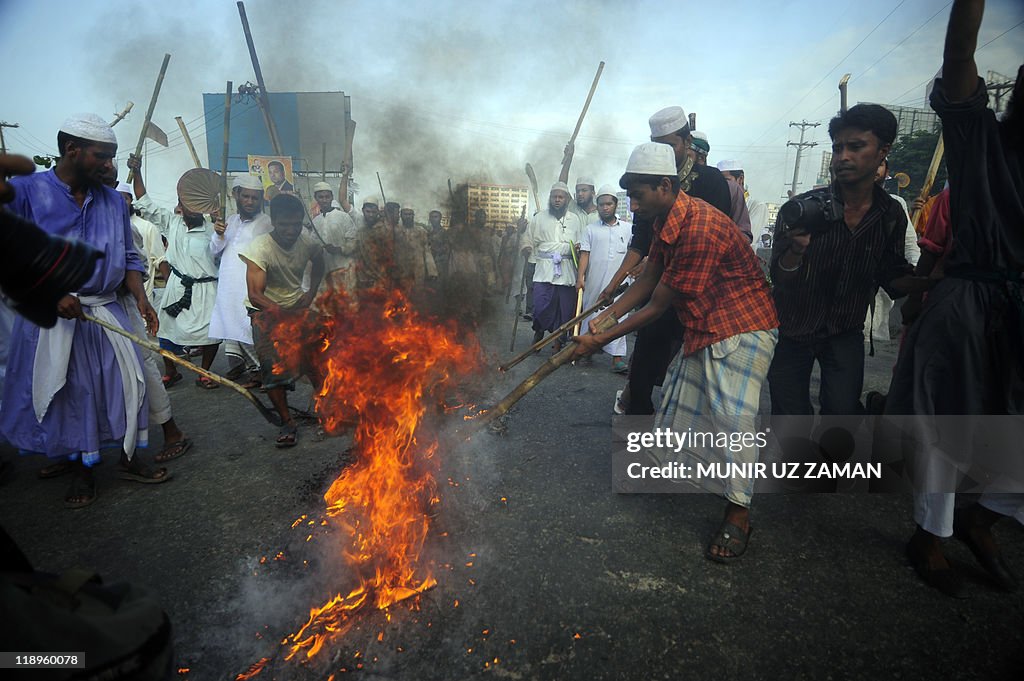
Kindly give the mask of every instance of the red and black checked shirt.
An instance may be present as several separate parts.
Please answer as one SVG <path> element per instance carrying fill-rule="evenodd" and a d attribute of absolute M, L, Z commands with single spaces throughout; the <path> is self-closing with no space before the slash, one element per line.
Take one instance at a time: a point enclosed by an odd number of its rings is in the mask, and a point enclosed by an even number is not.
<path fill-rule="evenodd" d="M 649 255 L 650 261 L 662 263 L 663 272 L 660 282 L 677 292 L 675 307 L 684 329 L 683 354 L 689 355 L 722 340 L 741 333 L 775 329 L 779 324 L 769 287 L 752 248 L 746 238 L 729 218 L 703 201 L 689 197 L 681 191 L 667 218 L 658 220 L 654 226 L 655 238 Z"/>

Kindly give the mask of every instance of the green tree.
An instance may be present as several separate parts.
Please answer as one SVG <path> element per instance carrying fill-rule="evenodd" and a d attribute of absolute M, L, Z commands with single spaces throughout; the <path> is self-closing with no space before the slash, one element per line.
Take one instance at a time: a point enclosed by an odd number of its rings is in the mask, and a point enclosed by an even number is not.
<path fill-rule="evenodd" d="M 920 130 L 908 135 L 902 135 L 894 145 L 889 155 L 890 176 L 900 172 L 905 173 L 911 178 L 909 186 L 897 192 L 910 203 L 920 194 L 938 139 L 938 134 Z M 945 159 L 943 158 L 932 186 L 932 195 L 941 189 L 946 179 Z"/>

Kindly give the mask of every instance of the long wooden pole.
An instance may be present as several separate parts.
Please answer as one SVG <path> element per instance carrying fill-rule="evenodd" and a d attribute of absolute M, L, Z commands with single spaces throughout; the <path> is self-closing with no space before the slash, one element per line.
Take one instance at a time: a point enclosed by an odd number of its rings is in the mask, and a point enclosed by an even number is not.
<path fill-rule="evenodd" d="M 232 389 L 242 395 L 254 405 L 267 421 L 276 426 L 282 425 L 280 417 L 275 413 L 271 411 L 250 391 L 235 382 L 218 375 L 177 356 L 161 347 L 157 344 L 129 332 L 117 326 L 96 318 L 87 313 L 83 313 L 86 320 L 93 322 L 128 339 L 134 343 L 158 354 L 176 364 L 194 372 L 218 384 Z"/>
<path fill-rule="evenodd" d="M 589 108 L 593 96 L 604 68 L 605 62 L 601 61 L 598 68 L 583 108 L 579 117 L 574 131 L 569 141 L 570 145 L 574 143 L 581 128 L 585 116 Z"/>
<path fill-rule="evenodd" d="M 499 367 L 499 371 L 506 371 L 520 363 L 531 355 L 536 351 L 544 347 L 547 343 L 551 342 L 563 333 L 571 328 L 577 323 L 602 307 L 605 303 L 599 302 L 587 309 L 582 311 L 576 316 L 566 322 L 552 332 L 547 336 L 516 357 L 509 361 Z M 619 297 L 628 287 L 628 284 L 621 284 L 613 294 L 613 298 Z"/>
<path fill-rule="evenodd" d="M 177 123 L 192 157 L 196 168 L 202 167 L 201 163 L 189 134 L 181 116 L 177 116 L 175 119 Z"/>
<path fill-rule="evenodd" d="M 165 53 L 151 99 L 140 133 L 135 152 L 136 157 L 141 155 L 149 126 L 162 85 L 171 56 L 169 53 Z M 129 185 L 133 181 L 134 173 L 130 171 L 126 181 Z"/>
<path fill-rule="evenodd" d="M 232 81 L 227 81 L 226 86 L 224 107 L 223 140 L 222 168 L 221 181 L 221 208 L 220 219 L 226 221 L 227 217 L 228 166 L 229 158 L 230 113 L 233 85 Z"/>
<path fill-rule="evenodd" d="M 944 152 L 944 139 L 941 132 L 940 132 L 936 146 L 919 197 L 921 199 L 927 200 L 929 196 L 941 162 Z M 912 226 L 917 230 L 922 210 L 915 209 L 911 217 Z"/>
<path fill-rule="evenodd" d="M 282 156 L 283 151 L 272 114 L 263 76 L 255 48 L 243 2 L 239 0 L 237 6 L 259 90 L 257 101 L 260 107 L 268 133 L 275 155 Z"/>

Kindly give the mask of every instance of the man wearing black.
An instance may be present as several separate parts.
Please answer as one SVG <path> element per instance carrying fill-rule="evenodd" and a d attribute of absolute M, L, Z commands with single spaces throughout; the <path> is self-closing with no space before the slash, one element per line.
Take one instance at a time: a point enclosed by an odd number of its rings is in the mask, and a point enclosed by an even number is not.
<path fill-rule="evenodd" d="M 649 415 L 654 413 L 654 406 L 651 396 L 655 385 L 661 385 L 668 367 L 681 346 L 683 329 L 675 313 L 670 309 L 657 320 L 639 330 L 631 359 L 627 386 L 616 399 L 615 411 L 633 415 Z M 696 164 L 697 154 L 686 114 L 681 107 L 673 106 L 661 110 L 650 117 L 651 141 L 668 145 L 672 148 L 682 191 L 691 197 L 702 199 L 729 217 L 731 208 L 731 197 L 727 182 L 717 168 Z M 653 219 L 635 215 L 631 240 L 623 263 L 601 295 L 601 299 L 610 303 L 615 290 L 632 270 L 636 269 L 649 252 L 653 237 Z"/>
<path fill-rule="evenodd" d="M 864 413 L 860 401 L 864 369 L 863 326 L 867 310 L 879 285 L 895 298 L 923 285 L 922 280 L 914 280 L 904 254 L 904 236 L 908 221 L 902 207 L 874 182 L 876 170 L 889 153 L 898 128 L 894 114 L 876 104 L 859 104 L 831 119 L 829 126 L 833 155 L 834 185 L 796 196 L 788 206 L 795 208 L 800 201 L 807 209 L 807 219 L 788 218 L 796 224 L 786 224 L 787 209 L 779 213 L 771 262 L 773 293 L 780 321 L 780 338 L 768 377 L 773 415 L 813 415 L 809 386 L 814 361 L 821 367 L 820 405 L 822 415 L 857 416 Z M 815 205 L 827 205 L 811 219 Z"/>

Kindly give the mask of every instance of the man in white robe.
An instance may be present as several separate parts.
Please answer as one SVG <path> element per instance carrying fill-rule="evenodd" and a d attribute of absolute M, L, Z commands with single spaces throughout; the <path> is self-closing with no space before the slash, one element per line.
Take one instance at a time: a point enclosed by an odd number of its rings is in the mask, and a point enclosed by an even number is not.
<path fill-rule="evenodd" d="M 162 346 L 173 351 L 185 346 L 202 348 L 201 366 L 209 371 L 220 343 L 210 338 L 210 323 L 216 298 L 218 269 L 210 244 L 214 234 L 214 225 L 201 214 L 192 212 L 179 200 L 180 214 L 156 205 L 148 194 L 141 173 L 141 157 L 132 155 L 126 164 L 134 171 L 133 188 L 136 197 L 135 206 L 140 209 L 143 217 L 154 223 L 168 242 L 166 260 L 171 269 L 159 314 L 159 338 Z M 219 388 L 218 384 L 207 378 L 201 376 L 196 379 L 196 385 L 206 389 Z M 178 372 L 171 362 L 165 359 L 166 375 L 172 379 Z"/>
<path fill-rule="evenodd" d="M 612 185 L 605 185 L 597 193 L 597 212 L 599 219 L 585 226 L 580 242 L 580 260 L 576 288 L 583 290 L 583 308 L 588 309 L 597 303 L 601 293 L 611 281 L 625 257 L 632 234 L 632 224 L 617 218 L 616 213 L 617 206 L 616 187 Z M 625 361 L 627 350 L 626 336 L 622 336 L 603 347 L 604 352 L 612 356 L 612 372 L 626 374 L 629 368 Z M 581 329 L 587 329 L 590 321 L 600 313 L 594 313 L 583 322 Z"/>
<path fill-rule="evenodd" d="M 241 175 L 234 180 L 232 191 L 238 213 L 230 216 L 224 226 L 215 225 L 215 234 L 209 244 L 210 252 L 220 259 L 216 298 L 210 322 L 210 338 L 223 340 L 229 367 L 227 377 L 236 380 L 249 371 L 248 380 L 243 384 L 247 387 L 254 387 L 258 384 L 259 364 L 253 345 L 251 324 L 244 301 L 247 297 L 246 268 L 238 256 L 256 236 L 270 232 L 272 227 L 269 217 L 262 212 L 263 200 L 263 188 L 258 178 L 250 175 Z"/>

